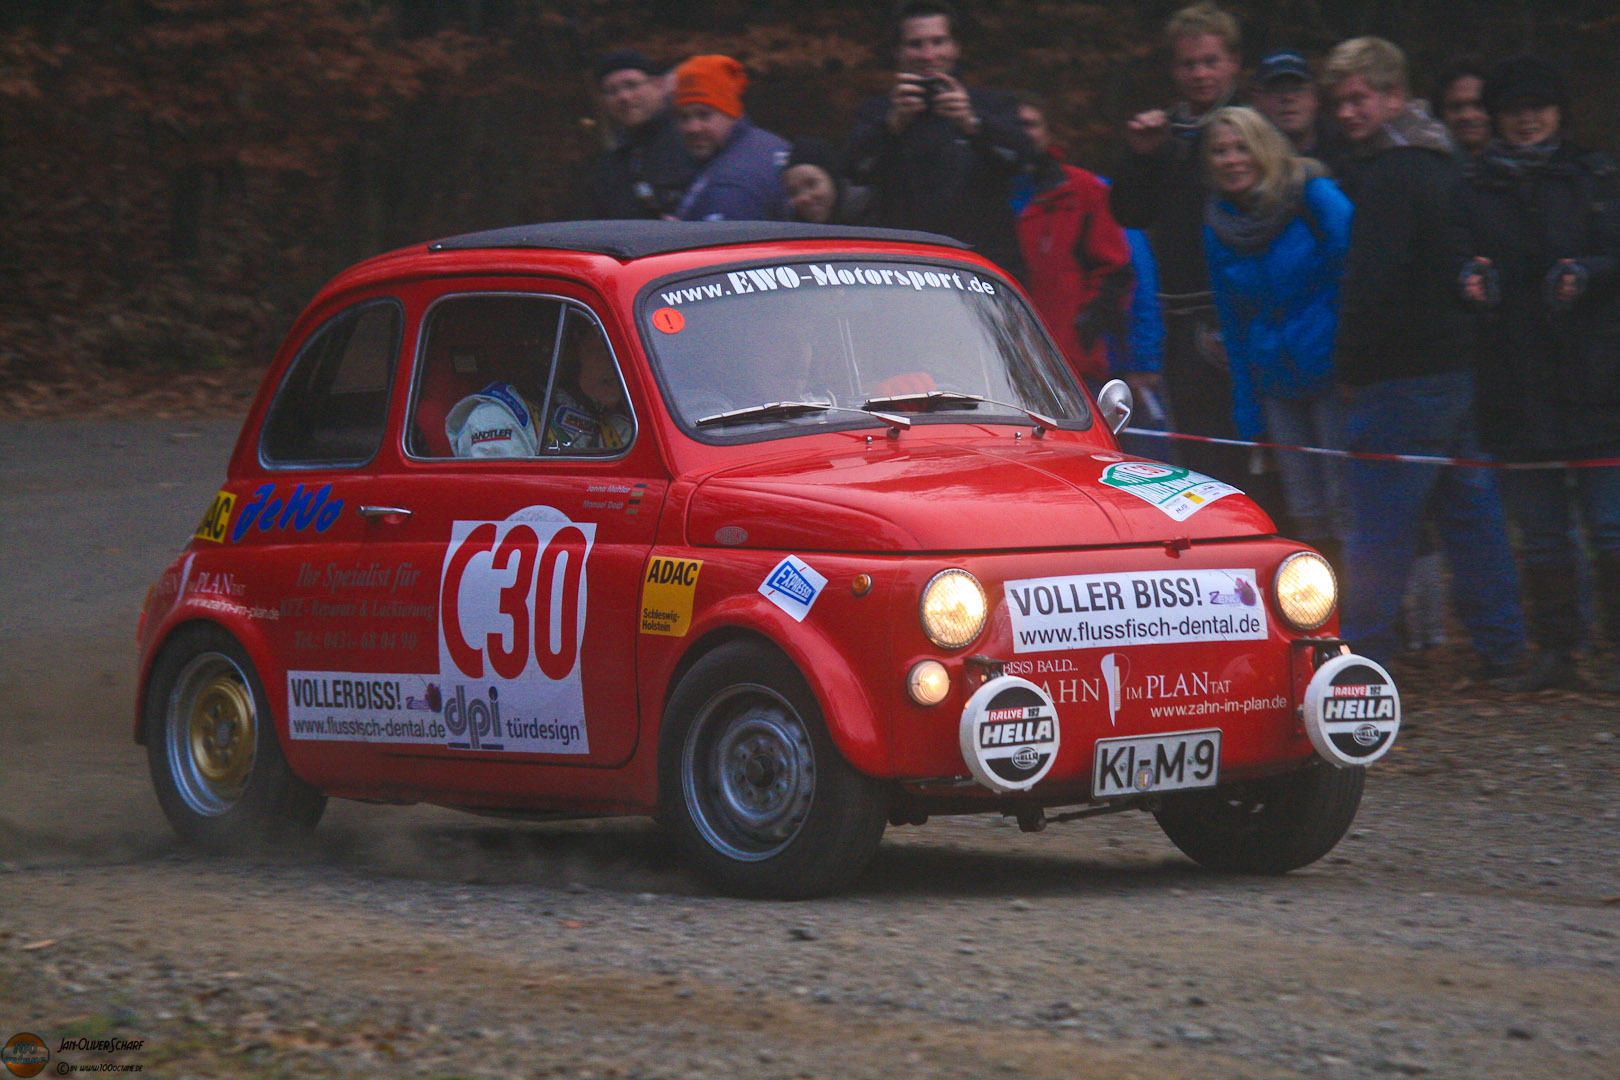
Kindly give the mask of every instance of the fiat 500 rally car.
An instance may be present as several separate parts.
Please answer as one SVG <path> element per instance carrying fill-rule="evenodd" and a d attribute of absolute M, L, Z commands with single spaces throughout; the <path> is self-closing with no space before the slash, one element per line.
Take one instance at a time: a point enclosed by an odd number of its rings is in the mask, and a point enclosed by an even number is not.
<path fill-rule="evenodd" d="M 1399 728 L 1399 696 L 1386 673 L 1336 640 L 1335 577 L 1321 556 L 1288 539 L 1239 490 L 1192 472 L 1123 455 L 1113 434 L 1130 412 L 1123 383 L 1088 398 L 1016 286 L 987 262 L 938 237 L 878 230 L 741 223 L 573 222 L 470 234 L 369 259 L 326 285 L 292 329 L 245 423 L 221 490 L 144 605 L 137 724 L 164 811 L 184 838 L 228 846 L 312 829 L 328 797 L 439 804 L 492 814 L 656 814 L 685 855 L 725 889 L 796 897 L 839 887 L 867 864 L 886 825 L 972 811 L 1011 814 L 1026 828 L 1093 813 L 1147 809 L 1182 851 L 1206 867 L 1280 873 L 1320 858 L 1351 824 L 1368 764 L 1389 750 Z"/>

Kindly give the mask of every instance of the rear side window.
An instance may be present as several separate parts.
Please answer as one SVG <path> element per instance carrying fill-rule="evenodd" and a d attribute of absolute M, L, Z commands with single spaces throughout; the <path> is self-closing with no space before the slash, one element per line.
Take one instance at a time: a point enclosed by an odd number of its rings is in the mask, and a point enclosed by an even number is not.
<path fill-rule="evenodd" d="M 311 335 L 286 375 L 266 419 L 261 442 L 261 456 L 266 464 L 320 466 L 356 465 L 368 461 L 380 447 L 386 425 L 389 391 L 399 352 L 403 317 L 397 302 L 382 300 L 359 304 L 332 318 Z"/>

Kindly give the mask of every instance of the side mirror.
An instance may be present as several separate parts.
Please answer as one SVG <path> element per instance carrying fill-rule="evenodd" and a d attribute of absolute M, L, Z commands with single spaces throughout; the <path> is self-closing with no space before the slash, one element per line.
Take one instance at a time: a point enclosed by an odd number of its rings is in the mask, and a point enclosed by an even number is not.
<path fill-rule="evenodd" d="M 1116 434 L 1128 423 L 1133 412 L 1134 404 L 1133 394 L 1128 384 L 1119 379 L 1112 379 L 1102 387 L 1097 396 L 1098 407 L 1104 420 Z"/>

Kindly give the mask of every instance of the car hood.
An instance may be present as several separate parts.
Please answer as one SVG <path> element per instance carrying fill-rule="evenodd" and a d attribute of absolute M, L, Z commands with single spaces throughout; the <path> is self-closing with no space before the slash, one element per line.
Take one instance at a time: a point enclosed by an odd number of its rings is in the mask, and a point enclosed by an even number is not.
<path fill-rule="evenodd" d="M 777 455 L 715 471 L 700 482 L 687 505 L 688 538 L 696 546 L 723 545 L 796 551 L 978 551 L 1063 548 L 1266 535 L 1276 531 L 1271 519 L 1241 492 L 1202 502 L 1181 521 L 1144 497 L 1102 481 L 1106 468 L 1139 459 L 1078 444 L 1029 440 L 986 447 L 944 440 L 923 441 L 910 434 L 900 440 L 828 454 L 824 442 L 813 452 Z"/>

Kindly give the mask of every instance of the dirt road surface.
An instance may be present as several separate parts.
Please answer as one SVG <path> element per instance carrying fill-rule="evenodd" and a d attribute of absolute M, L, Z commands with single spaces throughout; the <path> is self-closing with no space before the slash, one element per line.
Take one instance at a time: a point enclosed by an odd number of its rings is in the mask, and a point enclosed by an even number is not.
<path fill-rule="evenodd" d="M 1025 833 L 996 818 L 954 819 L 890 831 L 871 871 L 842 897 L 786 905 L 719 898 L 686 871 L 655 827 L 642 821 L 529 824 L 484 820 L 435 809 L 333 803 L 310 846 L 269 859 L 210 858 L 177 847 L 161 817 L 131 733 L 134 622 L 142 595 L 215 492 L 236 427 L 227 421 L 0 423 L 0 550 L 5 584 L 0 643 L 0 1040 L 29 1031 L 53 1051 L 46 1075 L 117 1064 L 157 1077 L 1036 1078 L 1620 1078 L 1620 701 L 1572 694 L 1493 699 L 1435 673 L 1405 683 L 1408 726 L 1391 760 L 1372 772 L 1356 829 L 1326 860 L 1284 878 L 1250 879 L 1197 871 L 1139 814 Z"/>

